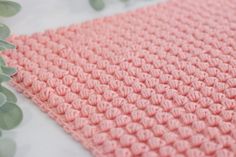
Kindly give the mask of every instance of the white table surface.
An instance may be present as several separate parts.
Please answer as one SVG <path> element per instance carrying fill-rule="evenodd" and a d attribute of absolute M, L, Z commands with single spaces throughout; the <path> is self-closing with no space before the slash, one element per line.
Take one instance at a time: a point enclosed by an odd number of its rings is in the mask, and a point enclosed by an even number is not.
<path fill-rule="evenodd" d="M 122 3 L 118 0 L 106 0 L 106 8 L 102 11 L 98 12 L 93 10 L 88 3 L 88 0 L 19 0 L 15 0 L 22 5 L 22 9 L 20 13 L 9 19 L 0 19 L 2 21 L 6 23 L 11 29 L 14 34 L 29 34 L 51 28 L 55 28 L 61 26 L 66 26 L 75 23 L 80 23 L 87 20 L 99 17 L 106 16 L 144 6 L 165 1 L 166 0 L 130 0 L 130 2 L 126 4 Z M 30 100 L 18 93 L 11 87 L 10 87 L 18 97 L 18 104 L 22 109 L 24 113 L 24 118 L 22 123 L 15 129 L 9 132 L 4 132 L 4 136 L 12 138 L 17 142 L 17 151 L 15 157 L 91 157 L 92 155 L 81 145 L 77 141 L 73 140 L 71 136 L 64 132 L 65 131 L 44 113 L 40 111 L 38 107 Z"/>

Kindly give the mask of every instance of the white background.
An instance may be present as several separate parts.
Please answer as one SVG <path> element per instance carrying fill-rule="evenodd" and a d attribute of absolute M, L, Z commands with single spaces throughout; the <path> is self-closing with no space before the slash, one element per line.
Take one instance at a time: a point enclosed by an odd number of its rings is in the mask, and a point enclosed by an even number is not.
<path fill-rule="evenodd" d="M 87 20 L 96 18 L 98 17 L 112 15 L 116 13 L 122 12 L 143 6 L 165 1 L 163 0 L 130 0 L 130 2 L 126 4 L 122 3 L 118 0 L 106 0 L 106 7 L 103 11 L 97 12 L 92 9 L 88 3 L 88 0 L 15 0 L 22 5 L 22 11 L 17 15 L 9 19 L 0 19 L 2 21 L 9 26 L 14 34 L 29 34 L 51 28 L 55 28 L 61 26 L 66 26 L 75 23 L 80 23 Z M 64 132 L 62 128 L 58 125 L 44 113 L 40 111 L 38 107 L 22 95 L 16 92 L 11 88 L 17 95 L 19 105 L 22 109 L 24 113 L 24 120 L 16 129 L 9 132 L 4 132 L 4 136 L 8 136 L 14 139 L 17 144 L 17 148 L 16 157 L 91 157 L 91 154 L 86 150 L 79 143 L 72 139 L 72 137 Z"/>

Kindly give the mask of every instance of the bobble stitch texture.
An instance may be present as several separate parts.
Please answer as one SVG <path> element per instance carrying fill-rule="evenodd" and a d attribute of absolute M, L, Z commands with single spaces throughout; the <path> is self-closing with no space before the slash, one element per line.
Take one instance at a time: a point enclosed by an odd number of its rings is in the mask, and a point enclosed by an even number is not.
<path fill-rule="evenodd" d="M 25 95 L 32 98 L 35 103 L 77 140 L 91 150 L 96 157 L 213 157 L 231 157 L 236 156 L 236 41 L 236 18 L 235 14 L 236 4 L 234 0 L 170 0 L 168 2 L 109 17 L 99 19 L 30 35 L 11 36 L 8 40 L 15 45 L 17 53 L 8 51 L 1 54 L 9 65 L 17 67 L 18 71 L 13 77 L 12 84 Z"/>

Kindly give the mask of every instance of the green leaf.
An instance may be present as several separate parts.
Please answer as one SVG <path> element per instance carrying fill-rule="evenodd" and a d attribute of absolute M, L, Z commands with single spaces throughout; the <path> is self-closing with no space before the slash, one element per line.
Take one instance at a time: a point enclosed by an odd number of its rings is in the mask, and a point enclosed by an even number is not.
<path fill-rule="evenodd" d="M 9 90 L 6 88 L 2 86 L 0 86 L 0 93 L 2 93 L 6 96 L 7 100 L 7 102 L 16 103 L 17 101 L 17 99 L 15 95 L 13 94 L 15 93 L 13 93 Z"/>
<path fill-rule="evenodd" d="M 0 108 L 0 128 L 4 129 L 5 130 L 9 130 L 14 128 L 21 122 L 23 118 L 23 114 L 21 109 L 15 104 L 13 103 L 7 102 L 1 107 Z"/>
<path fill-rule="evenodd" d="M 10 1 L 0 1 L 0 16 L 4 17 L 8 17 L 13 16 L 18 13 L 21 9 L 21 7 L 18 3 Z"/>
<path fill-rule="evenodd" d="M 0 107 L 4 105 L 7 101 L 7 99 L 5 95 L 1 93 L 0 94 Z"/>
<path fill-rule="evenodd" d="M 3 73 L 9 76 L 10 75 L 11 76 L 15 74 L 16 73 L 16 69 L 11 67 L 3 66 L 1 66 L 1 69 Z"/>
<path fill-rule="evenodd" d="M 0 56 L 0 66 L 3 65 L 5 65 L 5 63 L 4 59 Z"/>
<path fill-rule="evenodd" d="M 0 157 L 14 157 L 16 150 L 16 143 L 10 139 L 4 138 L 5 139 L 0 139 Z"/>
<path fill-rule="evenodd" d="M 6 39 L 10 34 L 10 29 L 4 24 L 0 23 L 0 39 Z"/>
<path fill-rule="evenodd" d="M 9 76 L 2 73 L 0 73 L 0 83 L 9 81 L 11 78 Z"/>
<path fill-rule="evenodd" d="M 0 51 L 3 51 L 7 49 L 13 49 L 16 47 L 10 43 L 7 42 L 1 39 L 0 40 Z"/>
<path fill-rule="evenodd" d="M 119 0 L 123 2 L 128 2 L 130 0 Z"/>
<path fill-rule="evenodd" d="M 102 10 L 105 6 L 105 2 L 104 4 L 103 0 L 89 0 L 90 5 L 96 10 L 98 11 Z"/>

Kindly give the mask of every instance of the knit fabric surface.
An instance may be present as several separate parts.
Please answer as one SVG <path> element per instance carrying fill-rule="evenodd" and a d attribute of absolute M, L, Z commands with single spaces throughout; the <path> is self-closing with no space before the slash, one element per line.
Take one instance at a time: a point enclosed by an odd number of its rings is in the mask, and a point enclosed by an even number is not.
<path fill-rule="evenodd" d="M 13 78 L 12 84 L 20 91 L 30 98 L 44 111 L 77 140 L 88 149 L 97 157 L 213 157 L 236 157 L 236 0 L 172 0 L 171 1 L 125 13 L 86 22 L 30 35 L 11 36 L 9 41 L 17 45 L 17 49 L 3 53 L 8 65 L 18 67 L 18 72 Z"/>

